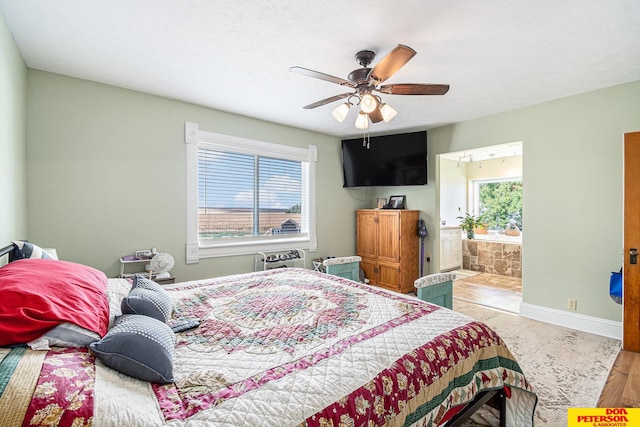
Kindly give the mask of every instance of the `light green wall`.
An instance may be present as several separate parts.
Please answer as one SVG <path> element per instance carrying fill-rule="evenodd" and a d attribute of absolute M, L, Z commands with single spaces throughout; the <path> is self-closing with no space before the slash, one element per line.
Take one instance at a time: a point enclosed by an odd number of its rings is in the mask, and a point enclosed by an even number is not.
<path fill-rule="evenodd" d="M 1 185 L 0 194 L 0 247 L 8 244 L 10 240 L 27 237 L 27 228 L 26 213 L 27 209 L 26 178 L 26 81 L 27 70 L 26 66 L 7 26 L 3 15 L 0 12 L 0 181 Z"/>
<path fill-rule="evenodd" d="M 355 211 L 362 203 L 342 188 L 339 138 L 239 116 L 168 99 L 69 77 L 30 69 L 28 73 L 28 125 L 29 239 L 38 244 L 55 248 L 61 258 L 94 266 L 115 277 L 119 271 L 119 256 L 152 247 L 173 254 L 177 262 L 173 272 L 180 281 L 244 272 L 253 271 L 253 256 L 243 256 L 206 259 L 195 265 L 185 265 L 186 217 L 186 187 L 184 128 L 185 121 L 198 123 L 202 130 L 289 145 L 306 146 L 313 144 L 318 147 L 317 221 L 318 251 L 308 257 L 352 255 L 355 250 Z"/>
<path fill-rule="evenodd" d="M 621 321 L 621 306 L 613 302 L 608 295 L 609 273 L 619 269 L 622 263 L 623 233 L 623 150 L 623 133 L 640 130 L 640 81 L 539 104 L 487 117 L 429 130 L 429 170 L 434 170 L 434 155 L 519 140 L 523 141 L 523 178 L 524 190 L 523 223 L 526 230 L 523 237 L 523 302 L 565 311 L 568 298 L 577 298 L 577 313 L 617 321 Z M 426 211 L 431 216 L 439 210 L 435 179 L 430 178 L 428 187 L 407 190 L 409 206 Z M 371 192 L 369 196 L 373 200 L 389 190 Z"/>

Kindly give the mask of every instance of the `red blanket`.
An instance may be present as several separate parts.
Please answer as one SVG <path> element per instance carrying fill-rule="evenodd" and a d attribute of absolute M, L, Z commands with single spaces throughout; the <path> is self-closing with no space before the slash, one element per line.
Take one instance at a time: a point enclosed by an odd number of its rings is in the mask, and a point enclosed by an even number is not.
<path fill-rule="evenodd" d="M 35 339 L 62 322 L 70 322 L 95 332 L 102 336 L 107 332 L 109 319 L 109 307 L 106 295 L 107 278 L 102 272 L 87 266 L 65 261 L 46 259 L 22 259 L 0 268 L 0 346 L 23 344 Z"/>

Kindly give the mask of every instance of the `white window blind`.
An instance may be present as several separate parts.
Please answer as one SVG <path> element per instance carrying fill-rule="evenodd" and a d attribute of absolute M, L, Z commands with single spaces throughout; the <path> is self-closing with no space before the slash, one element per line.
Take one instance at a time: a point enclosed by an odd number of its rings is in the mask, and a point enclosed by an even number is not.
<path fill-rule="evenodd" d="M 296 234 L 307 233 L 306 214 L 307 205 L 303 192 L 303 183 L 302 162 L 261 156 L 217 151 L 205 148 L 198 148 L 198 206 L 199 212 L 198 219 L 199 237 L 200 241 L 223 239 L 231 240 L 257 236 L 270 238 L 284 234 Z"/>
<path fill-rule="evenodd" d="M 315 177 L 316 147 L 301 148 L 200 131 L 197 124 L 185 123 L 185 141 L 187 145 L 187 263 L 197 262 L 199 258 L 205 257 L 247 254 L 257 251 L 277 250 L 294 247 L 315 250 Z"/>

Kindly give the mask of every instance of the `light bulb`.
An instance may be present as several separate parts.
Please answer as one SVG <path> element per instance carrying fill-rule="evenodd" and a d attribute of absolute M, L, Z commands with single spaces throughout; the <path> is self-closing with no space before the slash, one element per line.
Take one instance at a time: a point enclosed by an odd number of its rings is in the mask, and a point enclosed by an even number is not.
<path fill-rule="evenodd" d="M 378 100 L 372 95 L 368 93 L 361 98 L 360 108 L 361 106 L 361 111 L 368 114 L 374 111 L 378 106 Z"/>

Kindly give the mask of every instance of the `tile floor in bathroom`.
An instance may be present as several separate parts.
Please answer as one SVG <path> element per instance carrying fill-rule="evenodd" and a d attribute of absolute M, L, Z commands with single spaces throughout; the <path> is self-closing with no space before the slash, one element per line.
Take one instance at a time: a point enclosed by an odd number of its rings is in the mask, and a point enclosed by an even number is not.
<path fill-rule="evenodd" d="M 453 298 L 459 299 L 502 310 L 515 313 L 519 313 L 519 308 L 522 301 L 522 279 L 487 273 L 477 273 L 466 270 L 455 270 L 456 278 L 453 284 Z"/>

